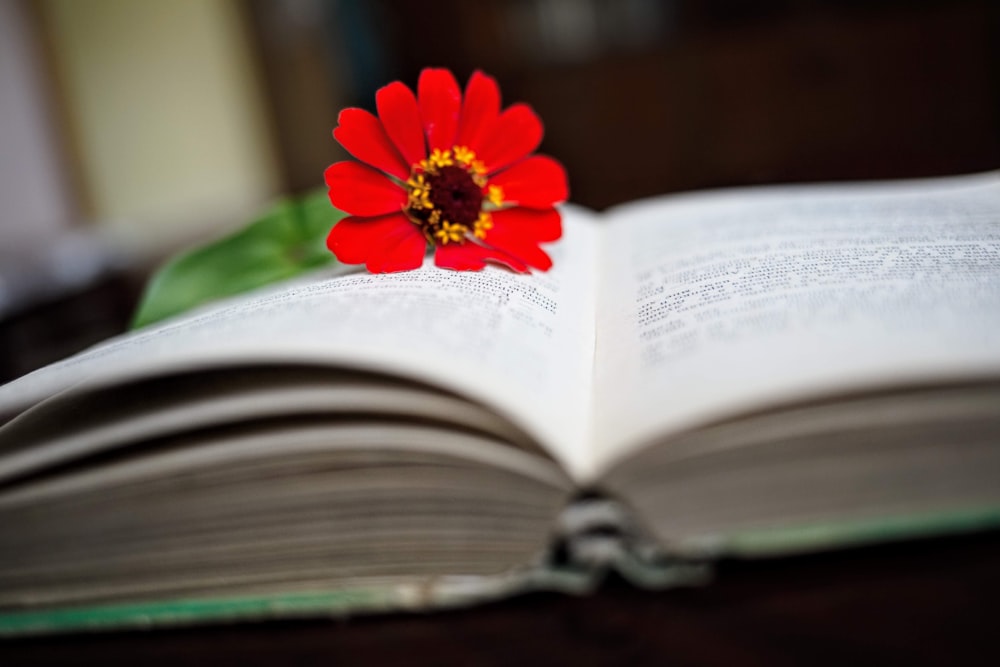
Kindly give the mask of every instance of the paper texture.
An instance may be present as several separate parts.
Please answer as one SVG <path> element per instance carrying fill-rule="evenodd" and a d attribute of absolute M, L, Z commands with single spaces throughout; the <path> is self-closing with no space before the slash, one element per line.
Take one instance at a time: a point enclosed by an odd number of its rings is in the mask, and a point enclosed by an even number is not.
<path fill-rule="evenodd" d="M 655 435 L 661 437 L 729 415 L 835 393 L 920 382 L 997 377 L 1000 371 L 1000 237 L 1000 174 L 883 185 L 769 188 L 676 197 L 632 205 L 613 212 L 604 239 L 606 269 L 600 292 L 595 370 L 596 404 L 602 408 L 594 439 L 596 469 L 628 456 L 632 446 Z"/>

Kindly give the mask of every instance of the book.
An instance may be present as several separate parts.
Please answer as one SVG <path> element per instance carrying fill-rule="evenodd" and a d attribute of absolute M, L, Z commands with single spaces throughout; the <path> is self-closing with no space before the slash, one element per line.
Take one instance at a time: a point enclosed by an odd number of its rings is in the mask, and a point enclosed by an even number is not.
<path fill-rule="evenodd" d="M 775 186 L 664 196 L 597 213 L 573 206 L 563 208 L 564 238 L 552 247 L 553 269 L 522 276 L 498 268 L 462 274 L 429 266 L 412 272 L 372 275 L 341 266 L 223 301 L 107 342 L 0 387 L 0 630 L 6 634 L 440 607 L 475 602 L 538 588 L 586 592 L 609 570 L 647 587 L 703 582 L 718 557 L 757 558 L 994 527 L 1000 515 L 1000 172 L 882 183 Z"/>

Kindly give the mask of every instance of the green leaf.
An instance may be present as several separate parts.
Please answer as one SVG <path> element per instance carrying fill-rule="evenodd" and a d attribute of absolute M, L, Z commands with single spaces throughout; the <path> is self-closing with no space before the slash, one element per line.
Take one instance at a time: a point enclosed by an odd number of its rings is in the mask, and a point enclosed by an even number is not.
<path fill-rule="evenodd" d="M 331 206 L 324 189 L 299 198 L 280 201 L 240 231 L 209 244 L 177 255 L 160 268 L 148 283 L 132 323 L 132 328 L 139 328 L 178 314 L 197 306 L 220 298 L 234 295 L 289 278 L 310 270 L 336 261 L 325 245 L 326 236 L 334 224 L 346 215 Z"/>

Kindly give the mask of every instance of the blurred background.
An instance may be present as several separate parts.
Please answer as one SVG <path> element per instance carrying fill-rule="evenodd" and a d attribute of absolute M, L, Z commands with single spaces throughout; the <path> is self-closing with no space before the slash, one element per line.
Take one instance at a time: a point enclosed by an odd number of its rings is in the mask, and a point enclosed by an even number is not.
<path fill-rule="evenodd" d="M 701 188 L 768 183 L 933 176 L 1000 168 L 1000 4 L 994 0 L 503 0 L 420 2 L 399 0 L 0 0 L 0 383 L 124 330 L 146 276 L 169 254 L 237 227 L 281 194 L 306 192 L 321 185 L 324 167 L 346 156 L 330 136 L 338 110 L 348 105 L 373 109 L 375 89 L 396 78 L 412 86 L 424 65 L 448 66 L 463 82 L 476 67 L 498 77 L 507 102 L 527 101 L 547 124 L 542 151 L 561 159 L 569 170 L 573 201 L 598 209 L 642 196 Z"/>

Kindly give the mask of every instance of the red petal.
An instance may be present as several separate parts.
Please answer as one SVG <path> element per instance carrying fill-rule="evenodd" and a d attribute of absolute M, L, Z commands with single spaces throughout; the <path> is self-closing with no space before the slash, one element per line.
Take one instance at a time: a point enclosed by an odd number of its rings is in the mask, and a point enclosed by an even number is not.
<path fill-rule="evenodd" d="M 499 185 L 503 190 L 504 201 L 514 203 L 524 207 L 544 209 L 551 208 L 554 204 L 567 200 L 568 190 L 565 170 L 559 162 L 546 156 L 537 155 L 522 161 L 490 178 L 489 185 Z"/>
<path fill-rule="evenodd" d="M 364 216 L 372 216 L 401 211 L 407 200 L 407 193 L 383 174 L 369 167 L 353 161 L 337 162 L 327 168 L 324 174 L 325 181 L 329 189 L 329 197 L 333 206 L 351 215 Z"/>
<path fill-rule="evenodd" d="M 377 273 L 391 272 L 415 269 L 422 265 L 427 243 L 420 230 L 400 212 L 379 217 L 369 218 L 347 217 L 334 226 L 327 238 L 327 245 L 340 261 L 349 264 L 365 263 L 370 272 Z"/>
<path fill-rule="evenodd" d="M 340 112 L 338 119 L 338 127 L 333 130 L 333 136 L 347 151 L 360 160 L 374 167 L 404 180 L 409 177 L 410 167 L 403 159 L 386 133 L 380 121 L 372 114 L 362 109 L 348 108 Z"/>
<path fill-rule="evenodd" d="M 513 230 L 519 235 L 540 242 L 547 242 L 554 241 L 560 238 L 562 233 L 560 212 L 553 208 L 541 210 L 530 209 L 517 207 L 493 212 L 492 217 L 494 226 L 490 233 L 491 235 L 501 230 Z"/>
<path fill-rule="evenodd" d="M 531 108 L 524 104 L 515 104 L 504 111 L 481 135 L 478 146 L 470 146 L 476 153 L 477 158 L 483 161 L 488 173 L 493 173 L 522 159 L 536 150 L 543 136 L 543 127 L 541 121 Z"/>
<path fill-rule="evenodd" d="M 495 79 L 477 70 L 471 77 L 467 86 L 462 104 L 457 137 L 455 141 L 456 145 L 473 148 L 481 143 L 482 131 L 496 122 L 500 109 L 500 91 Z"/>
<path fill-rule="evenodd" d="M 524 273 L 528 272 L 528 266 L 518 258 L 498 249 L 481 246 L 471 242 L 467 242 L 463 244 L 451 244 L 438 246 L 435 253 L 435 263 L 438 267 L 456 270 L 480 270 L 484 268 L 486 262 L 497 263 L 508 267 L 514 271 Z"/>
<path fill-rule="evenodd" d="M 418 83 L 418 97 L 420 112 L 426 134 L 429 149 L 452 149 L 456 135 L 461 99 L 461 92 L 455 79 L 449 70 L 440 68 L 427 68 L 422 71 Z"/>
<path fill-rule="evenodd" d="M 378 90 L 376 94 L 376 103 L 379 117 L 387 134 L 391 139 L 410 167 L 425 158 L 427 154 L 419 107 L 413 93 L 406 85 L 397 81 Z"/>
<path fill-rule="evenodd" d="M 561 215 L 554 209 L 536 211 L 520 208 L 516 208 L 497 212 L 493 214 L 494 227 L 487 234 L 485 242 L 516 256 L 532 267 L 545 271 L 552 266 L 551 258 L 537 245 L 544 240 L 556 240 L 561 234 Z"/>

